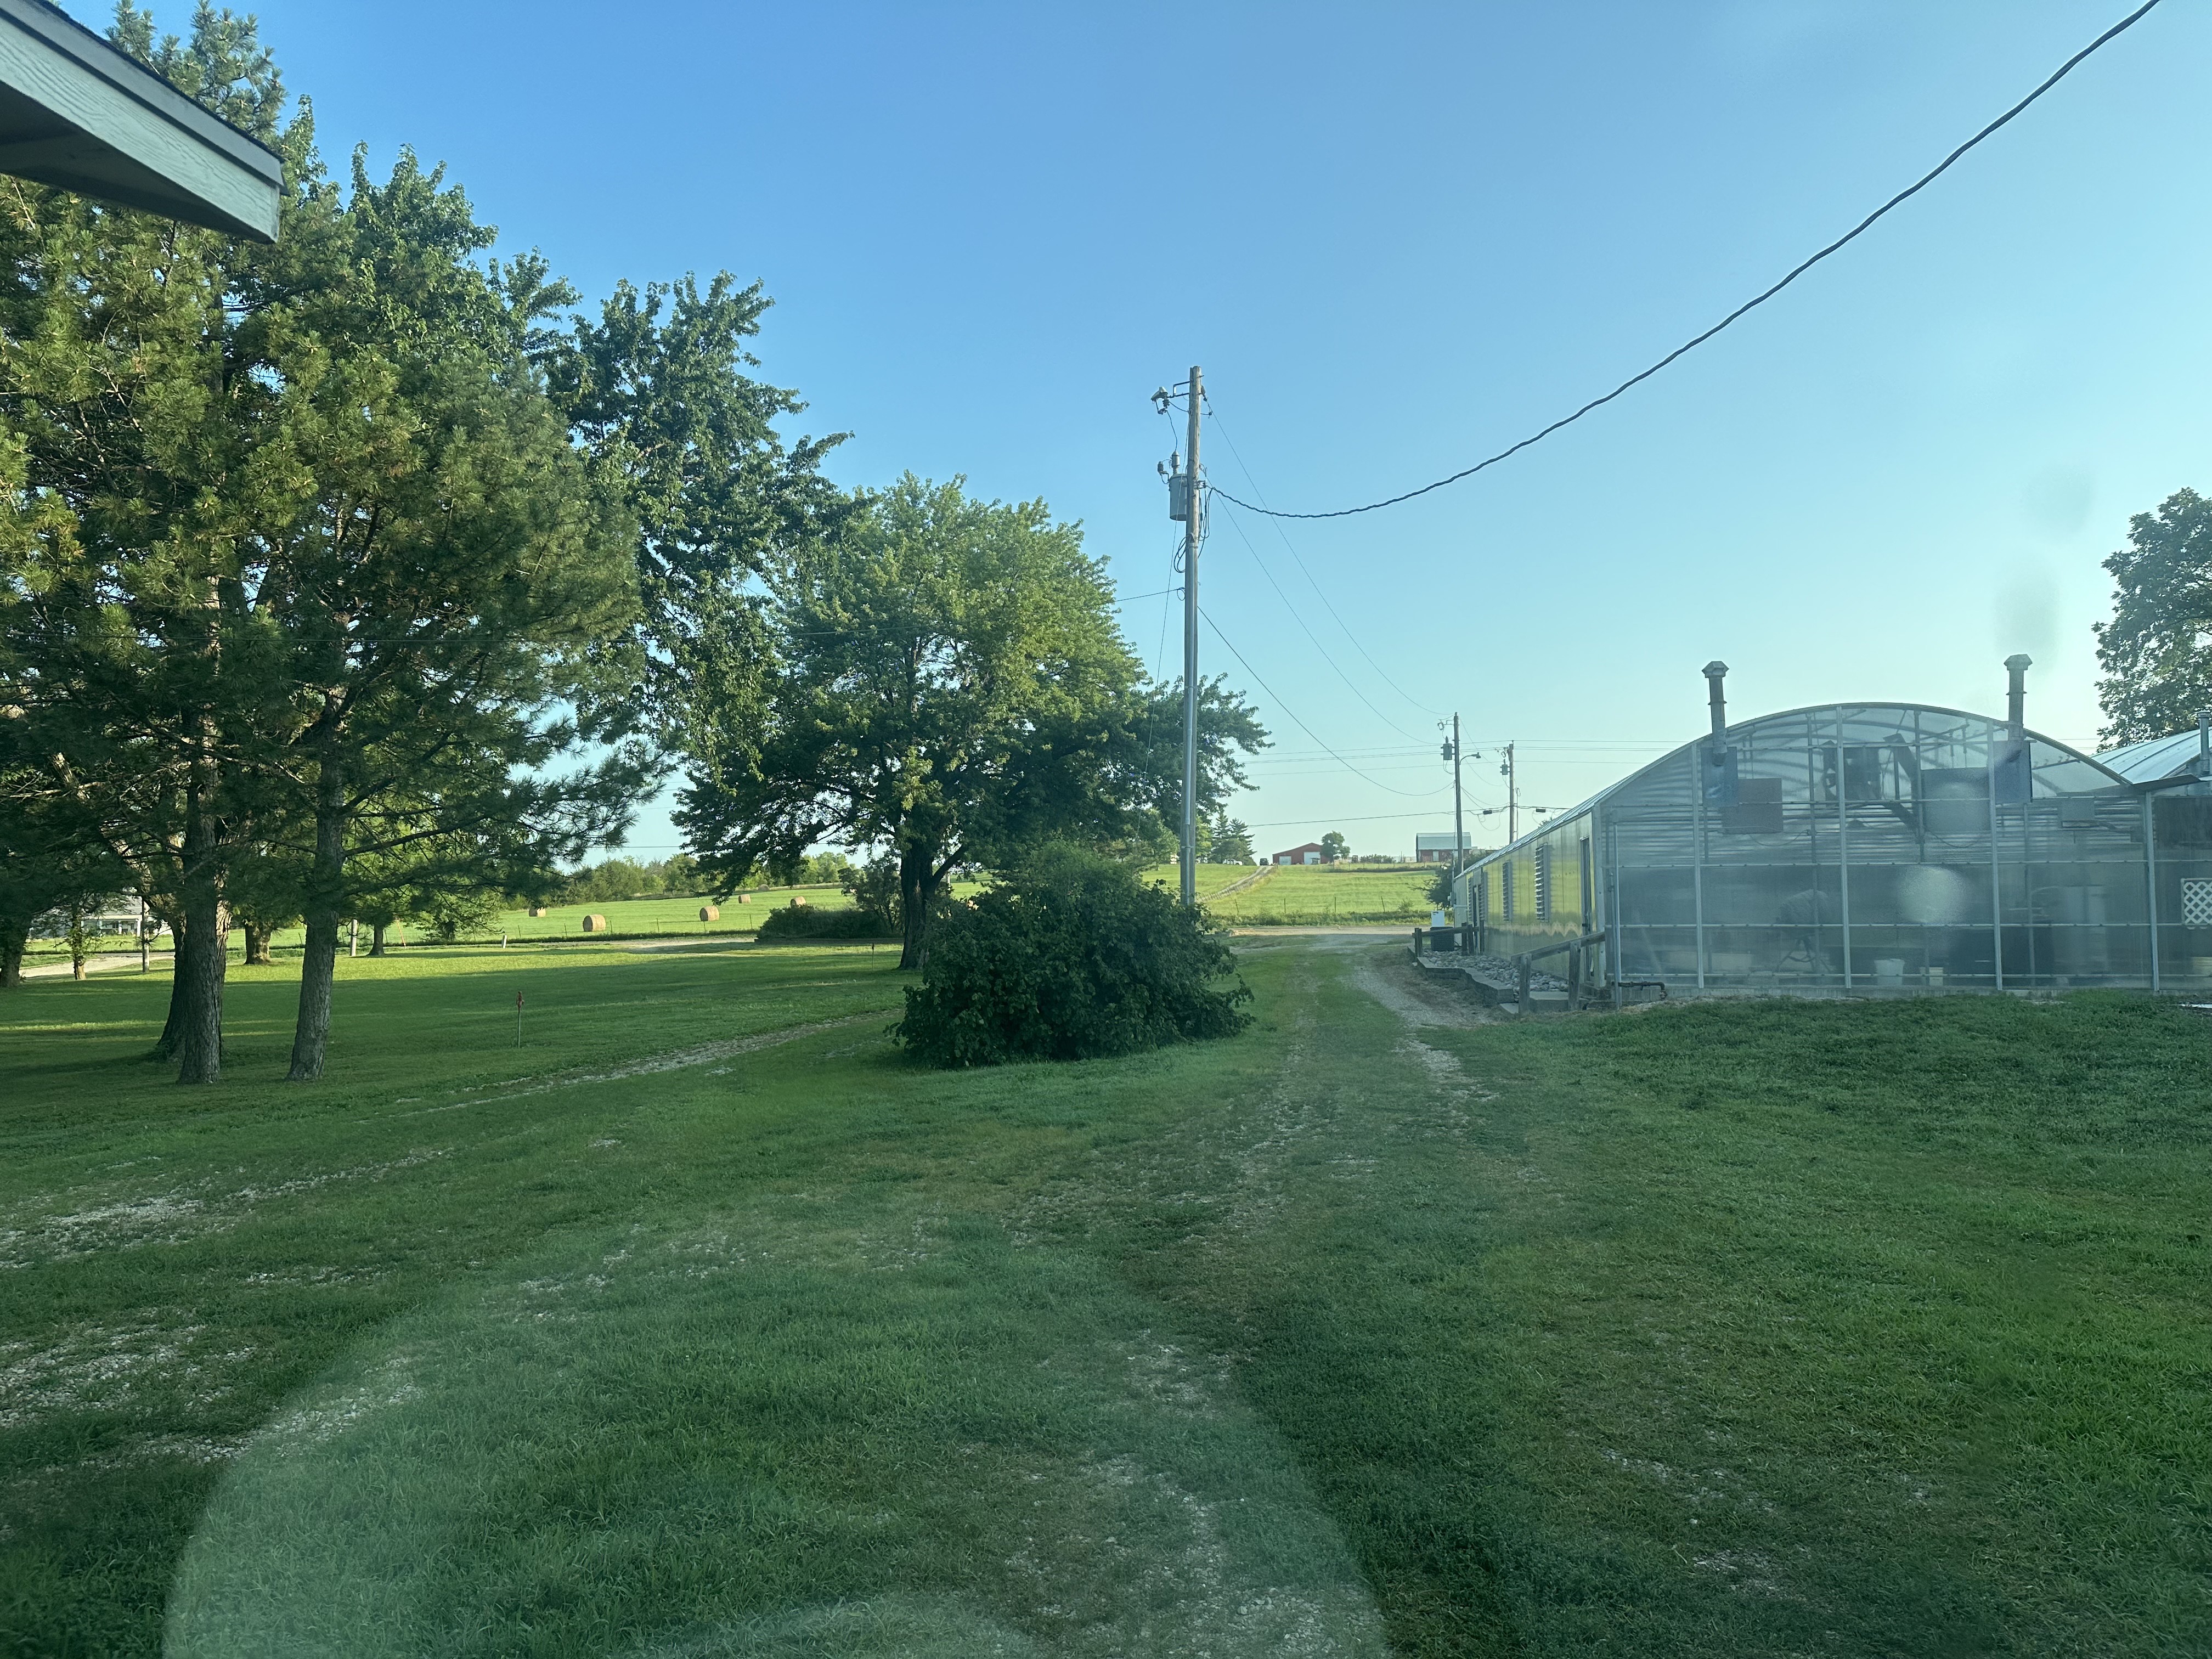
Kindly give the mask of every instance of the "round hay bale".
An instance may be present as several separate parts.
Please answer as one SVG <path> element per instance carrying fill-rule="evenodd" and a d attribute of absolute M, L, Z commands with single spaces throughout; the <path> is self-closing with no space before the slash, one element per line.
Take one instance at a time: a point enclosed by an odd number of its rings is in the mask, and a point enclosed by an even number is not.
<path fill-rule="evenodd" d="M 531 918 L 536 919 L 546 917 L 550 913 L 549 908 L 543 906 L 533 906 L 529 908 L 526 914 Z"/>
<path fill-rule="evenodd" d="M 720 920 L 720 912 L 718 907 L 711 905 L 701 907 L 698 912 L 699 920 L 702 922 L 711 922 Z"/>
<path fill-rule="evenodd" d="M 606 918 L 603 915 L 589 914 L 582 918 L 582 930 L 586 933 L 606 931 L 608 925 Z"/>
<path fill-rule="evenodd" d="M 808 903 L 804 895 L 794 895 L 790 901 L 791 908 L 803 908 Z"/>
<path fill-rule="evenodd" d="M 749 904 L 750 901 L 749 894 L 741 893 L 737 896 L 737 902 L 740 904 Z"/>

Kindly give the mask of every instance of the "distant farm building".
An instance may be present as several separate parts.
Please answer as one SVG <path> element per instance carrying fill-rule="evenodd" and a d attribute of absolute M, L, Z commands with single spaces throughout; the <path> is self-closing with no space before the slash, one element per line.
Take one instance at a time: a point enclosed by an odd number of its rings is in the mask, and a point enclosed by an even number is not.
<path fill-rule="evenodd" d="M 1455 883 L 1455 912 L 1479 951 L 1510 957 L 1566 945 L 1583 953 L 1583 982 L 1684 991 L 2005 991 L 2100 986 L 2212 987 L 2212 769 L 2197 732 L 2096 758 L 2027 730 L 2021 713 L 2026 658 L 2014 658 L 2008 719 L 1900 702 L 1842 702 L 1726 723 L 1719 663 L 1710 665 L 1711 731 L 1472 865 Z"/>
<path fill-rule="evenodd" d="M 1417 832 L 1415 839 L 1415 859 L 1419 863 L 1447 863 L 1451 861 L 1455 838 L 1452 831 Z M 1459 848 L 1463 852 L 1473 848 L 1472 834 L 1463 833 L 1456 838 Z"/>
<path fill-rule="evenodd" d="M 1319 842 L 1310 842 L 1273 854 L 1269 861 L 1275 865 L 1317 865 L 1325 861 L 1326 852 Z"/>

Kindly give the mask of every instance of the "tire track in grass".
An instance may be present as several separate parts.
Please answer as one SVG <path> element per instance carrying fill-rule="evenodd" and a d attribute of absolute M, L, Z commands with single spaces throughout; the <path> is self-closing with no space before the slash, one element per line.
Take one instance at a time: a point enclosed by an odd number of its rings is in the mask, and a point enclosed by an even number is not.
<path fill-rule="evenodd" d="M 363 1122 L 450 1112 L 512 1101 L 566 1088 L 620 1081 L 636 1077 L 661 1073 L 729 1059 L 884 1017 L 889 1011 L 881 1009 L 641 1057 L 605 1071 L 559 1074 L 517 1090 L 507 1085 L 523 1079 L 489 1086 L 507 1091 L 407 1112 L 389 1112 L 356 1121 Z"/>

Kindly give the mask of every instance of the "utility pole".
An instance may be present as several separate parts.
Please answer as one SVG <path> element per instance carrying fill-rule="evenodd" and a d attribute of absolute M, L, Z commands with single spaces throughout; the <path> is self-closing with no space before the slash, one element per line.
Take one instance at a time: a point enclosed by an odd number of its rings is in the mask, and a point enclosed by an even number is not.
<path fill-rule="evenodd" d="M 1515 744 L 1509 743 L 1504 746 L 1504 759 L 1500 767 L 1500 773 L 1507 778 L 1509 786 L 1509 844 L 1517 839 L 1517 781 L 1515 764 Z"/>
<path fill-rule="evenodd" d="M 1202 382 L 1200 367 L 1191 366 L 1188 392 L 1188 491 L 1185 532 L 1184 771 L 1182 837 L 1181 898 L 1186 908 L 1195 906 L 1198 677 L 1199 670 L 1199 566 L 1202 513 L 1200 464 Z"/>
<path fill-rule="evenodd" d="M 1444 746 L 1444 756 L 1450 759 L 1454 767 L 1455 829 L 1455 843 L 1451 862 L 1451 872 L 1455 891 L 1457 877 L 1462 872 L 1464 848 L 1463 812 L 1461 784 L 1462 763 L 1459 715 L 1455 711 L 1452 717 L 1452 737 Z"/>
<path fill-rule="evenodd" d="M 1183 521 L 1184 638 L 1184 768 L 1180 849 L 1182 902 L 1187 907 L 1195 906 L 1196 819 L 1199 614 L 1199 552 L 1202 532 L 1202 504 L 1199 459 L 1203 390 L 1200 367 L 1193 364 L 1188 383 L 1187 461 L 1168 477 L 1170 519 Z M 1153 394 L 1153 402 L 1164 415 L 1171 404 L 1172 394 L 1164 387 Z"/>

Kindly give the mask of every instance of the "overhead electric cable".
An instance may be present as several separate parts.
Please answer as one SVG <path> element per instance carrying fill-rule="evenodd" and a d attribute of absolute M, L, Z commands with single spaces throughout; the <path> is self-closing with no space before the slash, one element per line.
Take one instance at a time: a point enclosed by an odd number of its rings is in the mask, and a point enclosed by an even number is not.
<path fill-rule="evenodd" d="M 1420 735 L 1407 731 L 1382 713 L 1334 659 L 1289 599 L 1244 531 L 1241 521 L 1233 512 L 1230 520 L 1255 564 L 1318 653 L 1351 691 L 1376 717 L 1401 736 L 1419 742 Z"/>
<path fill-rule="evenodd" d="M 1328 747 L 1261 678 L 1201 605 L 1199 613 L 1250 676 L 1300 729 L 1340 765 L 1374 787 L 1408 799 L 1430 799 L 1448 792 L 1445 788 L 1423 793 L 1400 789 L 1380 781 L 1345 759 Z"/>
<path fill-rule="evenodd" d="M 2147 15 L 2161 0 L 2148 0 L 2068 59 L 2025 97 L 1954 150 L 1936 167 L 1865 217 L 1850 231 L 1801 263 L 1768 289 L 1735 309 L 1716 324 L 1607 392 L 1504 450 L 1448 477 L 1382 500 L 1352 507 L 1319 512 L 1285 512 L 1245 502 L 1213 485 L 1207 488 L 1234 504 L 1273 518 L 1306 520 L 1334 519 L 1370 512 L 1411 500 L 1467 478 L 1517 453 L 1613 400 L 1712 337 L 1794 283 L 1799 276 L 1851 242 L 1889 212 L 1926 187 L 1972 149 L 2024 112 L 2091 55 Z"/>
<path fill-rule="evenodd" d="M 1407 812 L 1401 813 L 1348 817 L 1336 816 L 1310 816 L 1300 819 L 1247 824 L 1247 830 L 1300 826 L 1314 824 L 1331 824 L 1415 819 L 1434 817 L 1433 812 Z"/>
<path fill-rule="evenodd" d="M 1405 702 L 1425 714 L 1441 716 L 1443 712 L 1422 704 L 1395 683 L 1366 649 L 1362 641 L 1352 631 L 1310 569 L 1282 527 L 1279 515 L 1270 514 L 1269 521 L 1312 588 L 1340 629 L 1382 681 Z M 1201 392 L 1206 417 L 1210 419 L 1226 443 L 1256 497 L 1264 498 L 1255 477 L 1211 403 L 1210 395 Z M 1235 500 L 1224 495 L 1225 500 Z"/>

